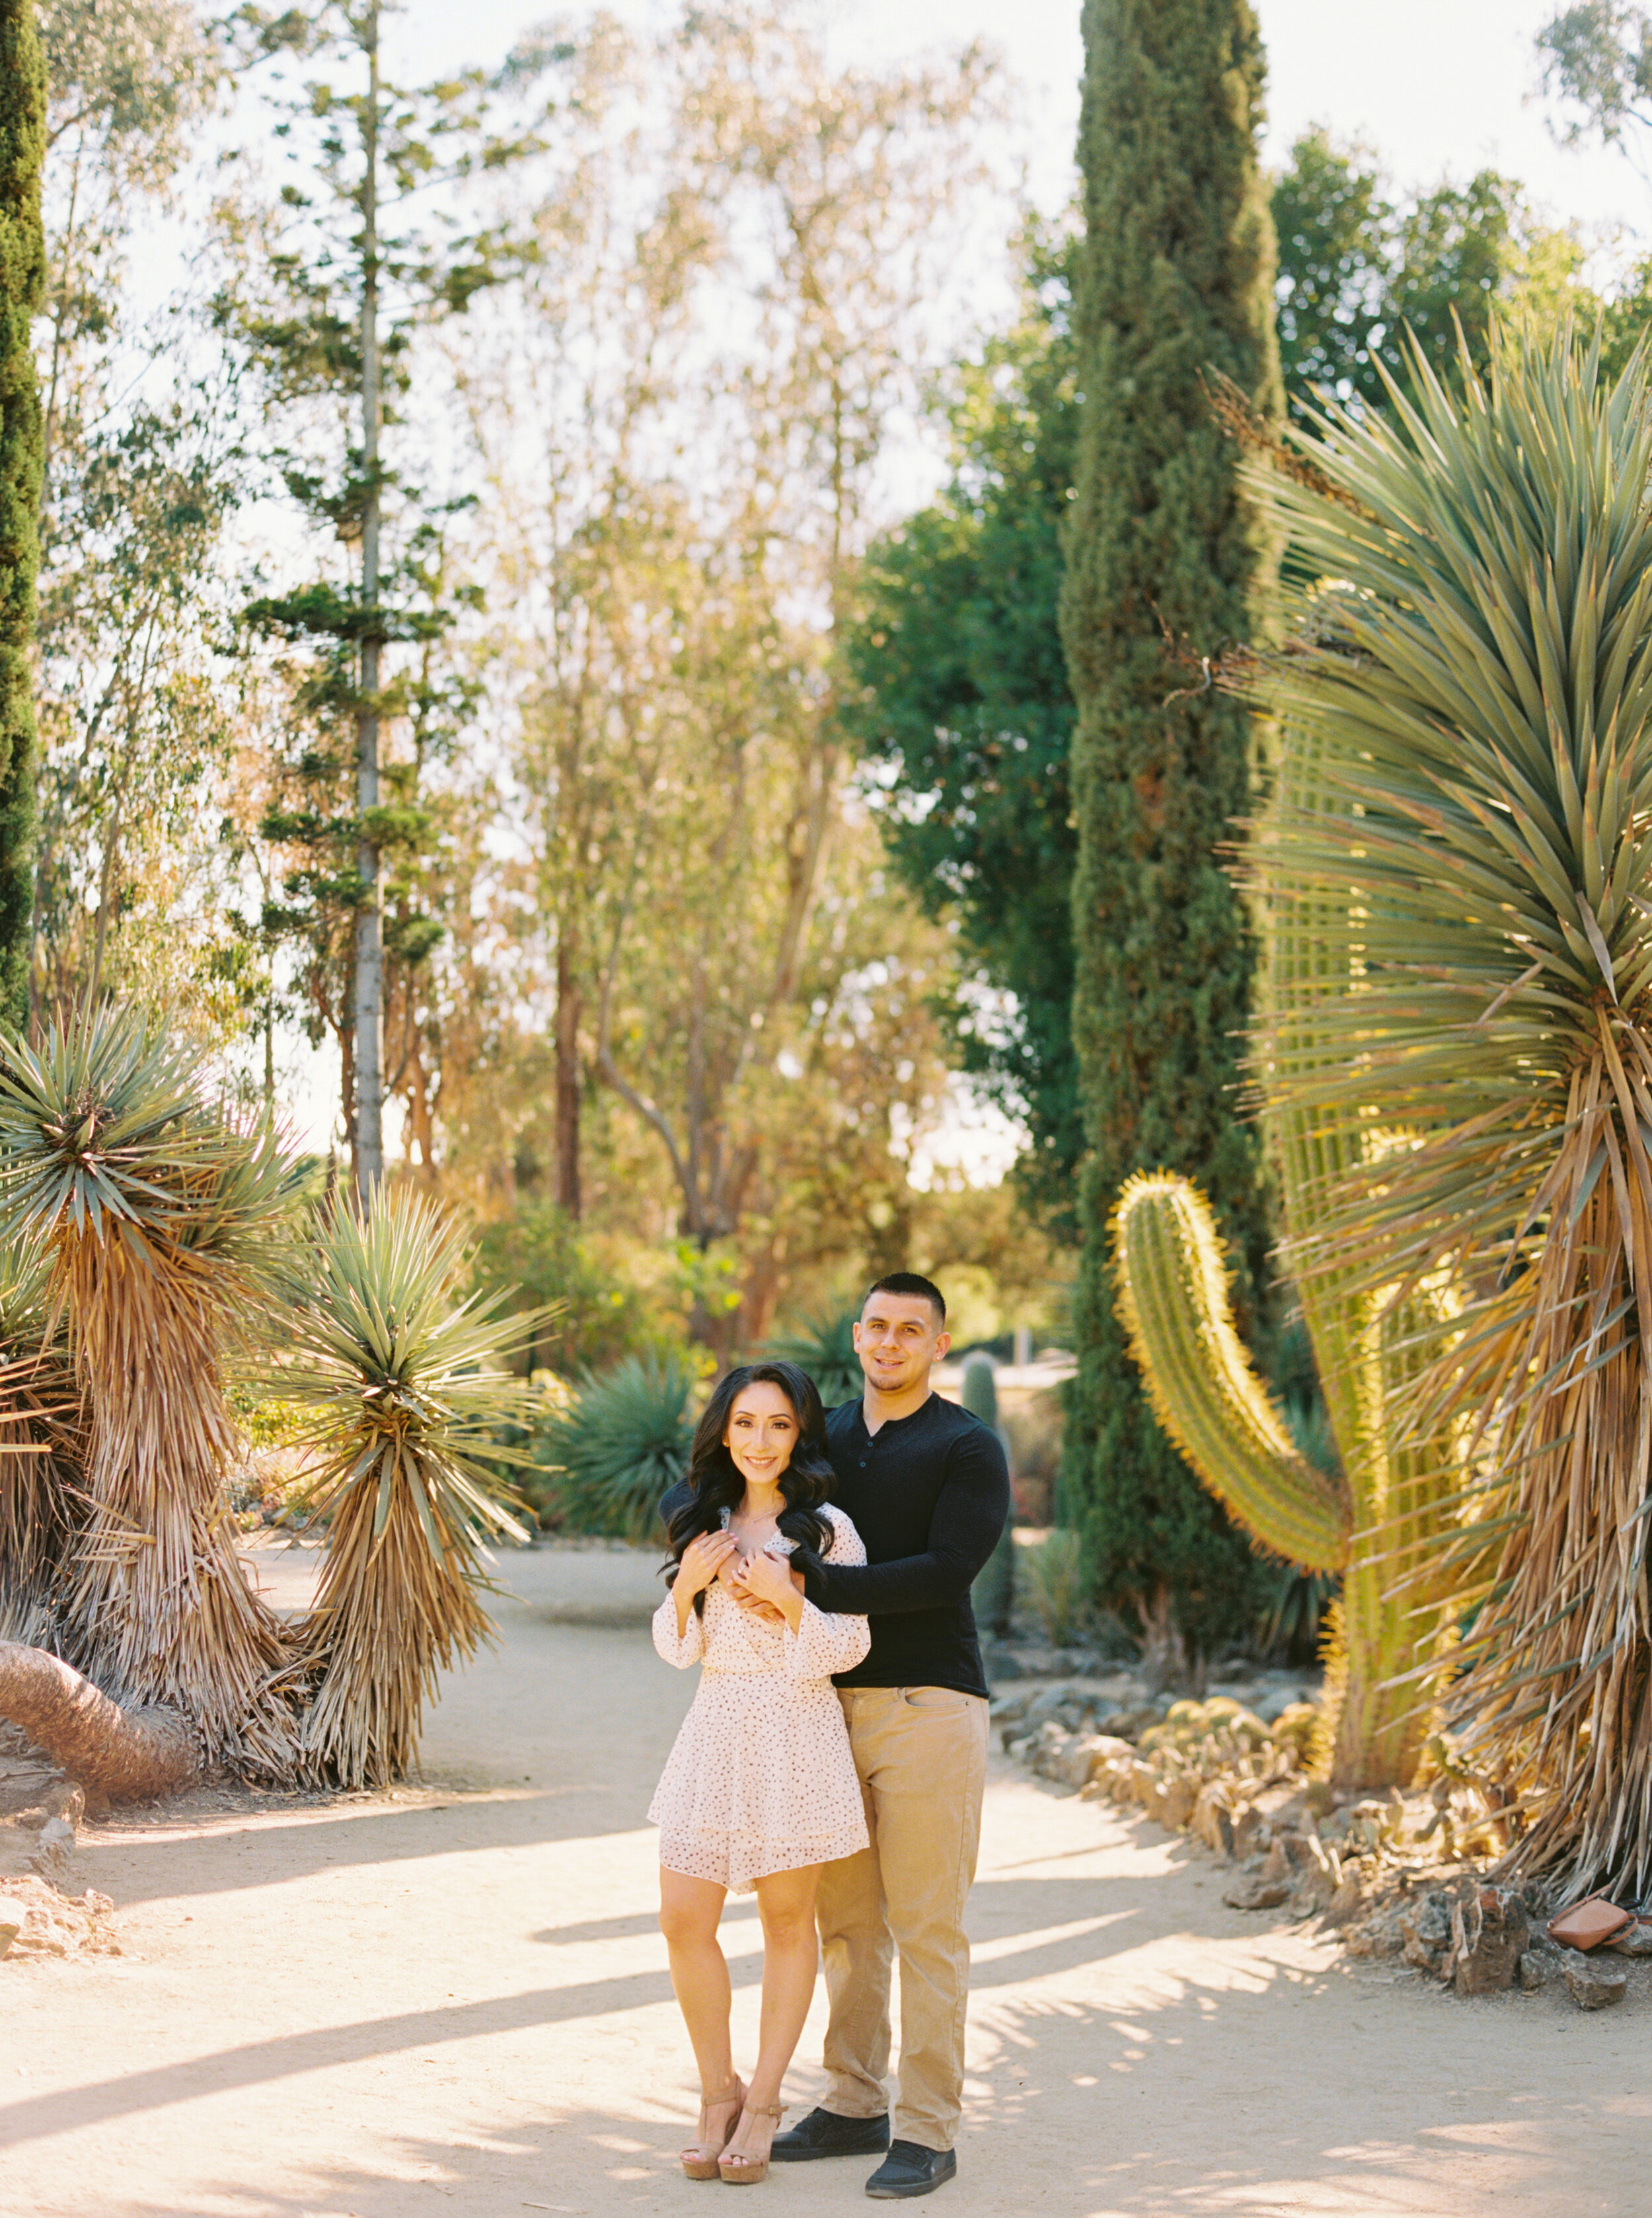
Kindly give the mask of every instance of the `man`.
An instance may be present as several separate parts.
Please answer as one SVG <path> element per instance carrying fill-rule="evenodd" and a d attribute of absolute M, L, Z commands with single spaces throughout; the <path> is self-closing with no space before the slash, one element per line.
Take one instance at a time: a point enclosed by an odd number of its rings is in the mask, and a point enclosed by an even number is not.
<path fill-rule="evenodd" d="M 968 1596 L 972 1583 L 996 1545 L 1010 1510 L 1009 1474 L 999 1438 L 977 1419 L 931 1391 L 930 1371 L 950 1347 L 943 1296 L 927 1278 L 899 1272 L 872 1286 L 853 1332 L 865 1391 L 826 1418 L 835 1496 L 867 1545 L 866 1567 L 831 1566 L 801 1549 L 792 1558 L 807 1598 L 825 1612 L 868 1615 L 872 1645 L 863 1664 L 837 1679 L 864 1799 L 870 1847 L 824 1868 L 816 1904 L 831 2009 L 824 2055 L 830 2082 L 824 2104 L 774 2141 L 776 2162 L 887 2153 L 865 2189 L 875 2199 L 900 2199 L 930 2193 L 956 2175 L 969 1956 L 962 1919 L 976 1862 L 987 1740 L 987 1691 Z M 891 1963 L 900 1960 L 900 2048 L 894 2135 L 888 2116 Z"/>

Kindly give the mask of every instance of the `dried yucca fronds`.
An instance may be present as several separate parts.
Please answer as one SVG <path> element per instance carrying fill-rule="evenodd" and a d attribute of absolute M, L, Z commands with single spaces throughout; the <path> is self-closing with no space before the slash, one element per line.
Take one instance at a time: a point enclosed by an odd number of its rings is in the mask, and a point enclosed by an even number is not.
<path fill-rule="evenodd" d="M 490 1626 L 477 1595 L 484 1583 L 480 1546 L 490 1533 L 527 1538 L 502 1499 L 500 1428 L 523 1422 L 529 1391 L 504 1370 L 501 1358 L 523 1341 L 535 1318 L 496 1314 L 497 1299 L 460 1298 L 469 1261 L 463 1233 L 414 1192 L 379 1188 L 364 1217 L 347 1211 L 313 1230 L 307 1277 L 295 1305 L 291 1354 L 277 1374 L 280 1397 L 311 1412 L 308 1443 L 321 1459 L 307 1501 L 329 1523 L 327 1558 L 315 1608 L 300 1630 L 304 1670 L 314 1687 L 304 1723 L 304 1765 L 312 1778 L 350 1787 L 380 1784 L 402 1775 L 416 1752 L 423 1702 L 434 1691 L 437 1670 L 473 1652 Z"/>
<path fill-rule="evenodd" d="M 294 1750 L 291 1708 L 269 1691 L 289 1660 L 282 1626 L 250 1589 L 235 1552 L 223 1481 L 236 1440 L 222 1390 L 225 1354 L 263 1305 L 265 1257 L 286 1201 L 284 1166 L 271 1137 L 244 1131 L 200 1104 L 209 1096 L 197 1058 L 169 1044 L 140 1018 L 106 1009 L 53 1031 L 36 1050 L 14 1039 L 0 1051 L 0 1239 L 36 1244 L 46 1257 L 48 1325 L 62 1321 L 85 1418 L 84 1516 L 68 1552 L 60 1615 L 63 1652 L 119 1703 L 170 1705 L 195 1722 L 209 1756 L 276 1777 L 289 1771 Z"/>
<path fill-rule="evenodd" d="M 63 1583 L 74 1534 L 83 1519 L 86 1442 L 84 1407 L 62 1335 L 51 1329 L 46 1309 L 46 1261 L 40 1248 L 0 1245 L 0 1639 L 39 1645 L 56 1640 Z"/>
<path fill-rule="evenodd" d="M 1325 804 L 1315 813 L 1282 808 L 1253 849 L 1254 880 L 1274 914 L 1313 908 L 1326 976 L 1345 981 L 1305 1018 L 1286 1007 L 1263 1030 L 1258 1058 L 1270 1106 L 1338 1123 L 1367 1142 L 1356 1165 L 1327 1165 L 1292 1267 L 1299 1275 L 1357 1267 L 1369 1289 L 1445 1290 L 1419 1341 L 1415 1427 L 1445 1422 L 1463 1492 L 1427 1570 L 1452 1569 L 1463 1633 L 1449 1703 L 1486 1763 L 1518 1787 L 1527 1825 L 1507 1862 L 1572 1895 L 1606 1883 L 1643 1893 L 1652 1881 L 1652 1626 L 1645 1554 L 1652 1516 L 1652 452 L 1644 359 L 1608 387 L 1593 354 L 1560 341 L 1498 340 L 1487 378 L 1465 360 L 1459 389 L 1414 361 L 1414 400 L 1392 389 L 1383 418 L 1327 409 L 1306 451 L 1339 497 L 1286 478 L 1273 491 L 1333 622 L 1298 625 L 1309 646 L 1275 675 L 1272 700 L 1287 728 L 1321 752 Z"/>

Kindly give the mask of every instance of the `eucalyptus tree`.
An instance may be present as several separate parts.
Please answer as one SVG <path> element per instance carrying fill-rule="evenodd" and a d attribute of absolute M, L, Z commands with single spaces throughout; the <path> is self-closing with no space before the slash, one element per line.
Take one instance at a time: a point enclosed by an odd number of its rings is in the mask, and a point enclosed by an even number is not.
<path fill-rule="evenodd" d="M 579 1104 L 593 1080 L 647 1134 L 674 1187 L 678 1232 L 702 1252 L 732 1238 L 764 1191 L 771 1081 L 809 1063 L 809 1027 L 835 996 L 822 988 L 814 931 L 865 854 L 843 838 L 846 755 L 832 645 L 848 615 L 888 424 L 931 349 L 948 254 L 981 173 L 975 142 L 993 87 L 984 57 L 967 51 L 946 66 L 887 71 L 833 66 L 790 11 L 762 7 L 686 15 L 678 29 L 641 46 L 609 26 L 611 127 L 592 131 L 564 191 L 542 195 L 541 251 L 524 284 L 525 316 L 487 360 L 466 363 L 467 392 L 489 459 L 489 511 L 504 591 L 516 778 L 556 1046 L 558 1194 L 579 1205 Z"/>
<path fill-rule="evenodd" d="M 196 836 L 226 759 L 229 716 L 208 642 L 223 612 L 221 531 L 238 486 L 233 379 L 202 331 L 203 287 L 188 266 L 159 306 L 146 309 L 133 281 L 133 237 L 165 216 L 191 236 L 195 152 L 223 84 L 222 53 L 185 0 L 137 0 L 115 10 L 92 0 L 48 0 L 40 14 L 46 77 L 44 207 L 46 276 L 35 342 L 44 400 L 44 468 L 38 681 L 40 752 L 31 1001 L 36 1014 L 107 992 L 145 991 L 201 1018 L 218 1004 L 215 970 L 229 945 L 208 846 Z M 238 1013 L 219 1009 L 213 1029 L 234 1028 Z"/>

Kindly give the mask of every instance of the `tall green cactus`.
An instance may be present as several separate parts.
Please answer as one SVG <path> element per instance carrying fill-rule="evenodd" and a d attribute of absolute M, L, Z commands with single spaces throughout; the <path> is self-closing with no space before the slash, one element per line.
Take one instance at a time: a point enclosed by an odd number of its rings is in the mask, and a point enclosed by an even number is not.
<path fill-rule="evenodd" d="M 1000 1637 L 1009 1633 L 1014 1602 L 1015 1546 L 1012 1519 L 1007 1520 L 995 1547 L 971 1586 L 971 1605 L 979 1626 Z M 972 1356 L 964 1365 L 961 1404 L 997 1434 L 1008 1454 L 1009 1442 L 999 1421 L 994 1364 L 987 1357 Z"/>
<path fill-rule="evenodd" d="M 1261 1546 L 1307 1569 L 1341 1571 L 1344 1590 L 1333 1622 L 1328 1688 L 1336 1709 L 1331 1774 L 1338 1785 L 1371 1787 L 1409 1782 L 1426 1734 L 1426 1713 L 1416 1675 L 1439 1645 L 1439 1614 L 1408 1573 L 1443 1516 L 1453 1466 L 1449 1437 L 1408 1438 L 1404 1419 L 1418 1371 L 1418 1297 L 1390 1308 L 1348 1268 L 1317 1267 L 1297 1288 L 1342 1466 L 1340 1474 L 1320 1471 L 1298 1450 L 1232 1327 L 1218 1233 L 1207 1202 L 1187 1180 L 1162 1172 L 1135 1177 L 1123 1192 L 1113 1224 L 1121 1315 L 1157 1416 L 1204 1482 Z M 1305 895 L 1276 906 L 1269 915 L 1261 1032 L 1290 1028 L 1300 1071 L 1319 1006 L 1347 993 L 1346 933 L 1327 931 L 1316 899 Z M 1358 1168 L 1370 1143 L 1335 1110 L 1269 1100 L 1264 1123 L 1280 1182 L 1286 1241 L 1301 1241 L 1339 1182 Z M 1284 735 L 1276 807 L 1297 821 L 1322 807 L 1320 740 L 1288 730 Z"/>

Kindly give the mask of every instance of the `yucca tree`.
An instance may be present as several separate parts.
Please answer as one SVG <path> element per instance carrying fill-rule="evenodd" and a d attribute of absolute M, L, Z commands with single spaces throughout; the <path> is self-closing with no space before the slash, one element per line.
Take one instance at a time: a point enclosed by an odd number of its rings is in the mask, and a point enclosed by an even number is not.
<path fill-rule="evenodd" d="M 489 1628 L 479 1596 L 485 1540 L 502 1533 L 527 1538 L 505 1502 L 499 1433 L 523 1422 L 529 1390 L 509 1374 L 504 1360 L 534 1329 L 537 1317 L 496 1313 L 501 1296 L 459 1298 L 472 1261 L 462 1230 L 412 1190 L 380 1186 L 362 1215 L 350 1210 L 315 1230 L 275 1382 L 282 1398 L 308 1409 L 317 1469 L 307 1492 L 311 1508 L 328 1522 L 328 1547 L 316 1604 L 297 1634 L 306 1701 L 302 1726 L 303 1769 L 311 1779 L 351 1787 L 379 1785 L 402 1775 L 415 1752 L 423 1701 L 434 1692 L 437 1670 L 473 1652 Z"/>
<path fill-rule="evenodd" d="M 263 1260 L 285 1201 L 283 1166 L 272 1139 L 201 1106 L 196 1059 L 139 1017 L 106 1009 L 52 1033 L 37 1050 L 15 1038 L 0 1048 L 0 1239 L 43 1256 L 49 1331 L 61 1323 L 84 1425 L 82 1515 L 58 1586 L 55 1643 L 64 1657 L 124 1710 L 157 1706 L 189 1719 L 203 1759 L 284 1777 L 294 1755 L 291 1712 L 268 1690 L 287 1661 L 281 1625 L 251 1589 L 236 1556 L 224 1484 L 237 1436 L 224 1399 L 224 1365 L 267 1301 Z"/>
<path fill-rule="evenodd" d="M 1367 1286 L 1418 1291 L 1432 1306 L 1418 1329 L 1418 1416 L 1454 1420 L 1462 1521 L 1452 1539 L 1465 1631 L 1451 1705 L 1482 1754 L 1516 1787 L 1527 1822 L 1507 1861 L 1569 1895 L 1605 1882 L 1641 1894 L 1652 1877 L 1652 1656 L 1645 1563 L 1652 1484 L 1652 439 L 1643 357 L 1609 386 L 1593 352 L 1566 336 L 1495 338 L 1488 369 L 1451 384 L 1417 361 L 1413 402 L 1394 391 L 1383 418 L 1327 410 L 1298 470 L 1274 480 L 1290 530 L 1321 584 L 1296 627 L 1304 644 L 1271 685 L 1280 716 L 1321 751 L 1327 806 L 1281 816 L 1255 867 L 1269 905 L 1321 902 L 1347 986 L 1305 1022 L 1283 1011 L 1260 1044 L 1270 1100 L 1360 1135 L 1360 1162 L 1326 1178 L 1295 1266 L 1309 1276 L 1358 1260 Z"/>
<path fill-rule="evenodd" d="M 53 1638 L 58 1620 L 58 1594 L 72 1538 L 84 1520 L 86 1440 L 84 1409 L 62 1331 L 53 1328 L 46 1310 L 46 1263 L 39 1246 L 0 1246 L 0 1640 L 28 1644 Z"/>

